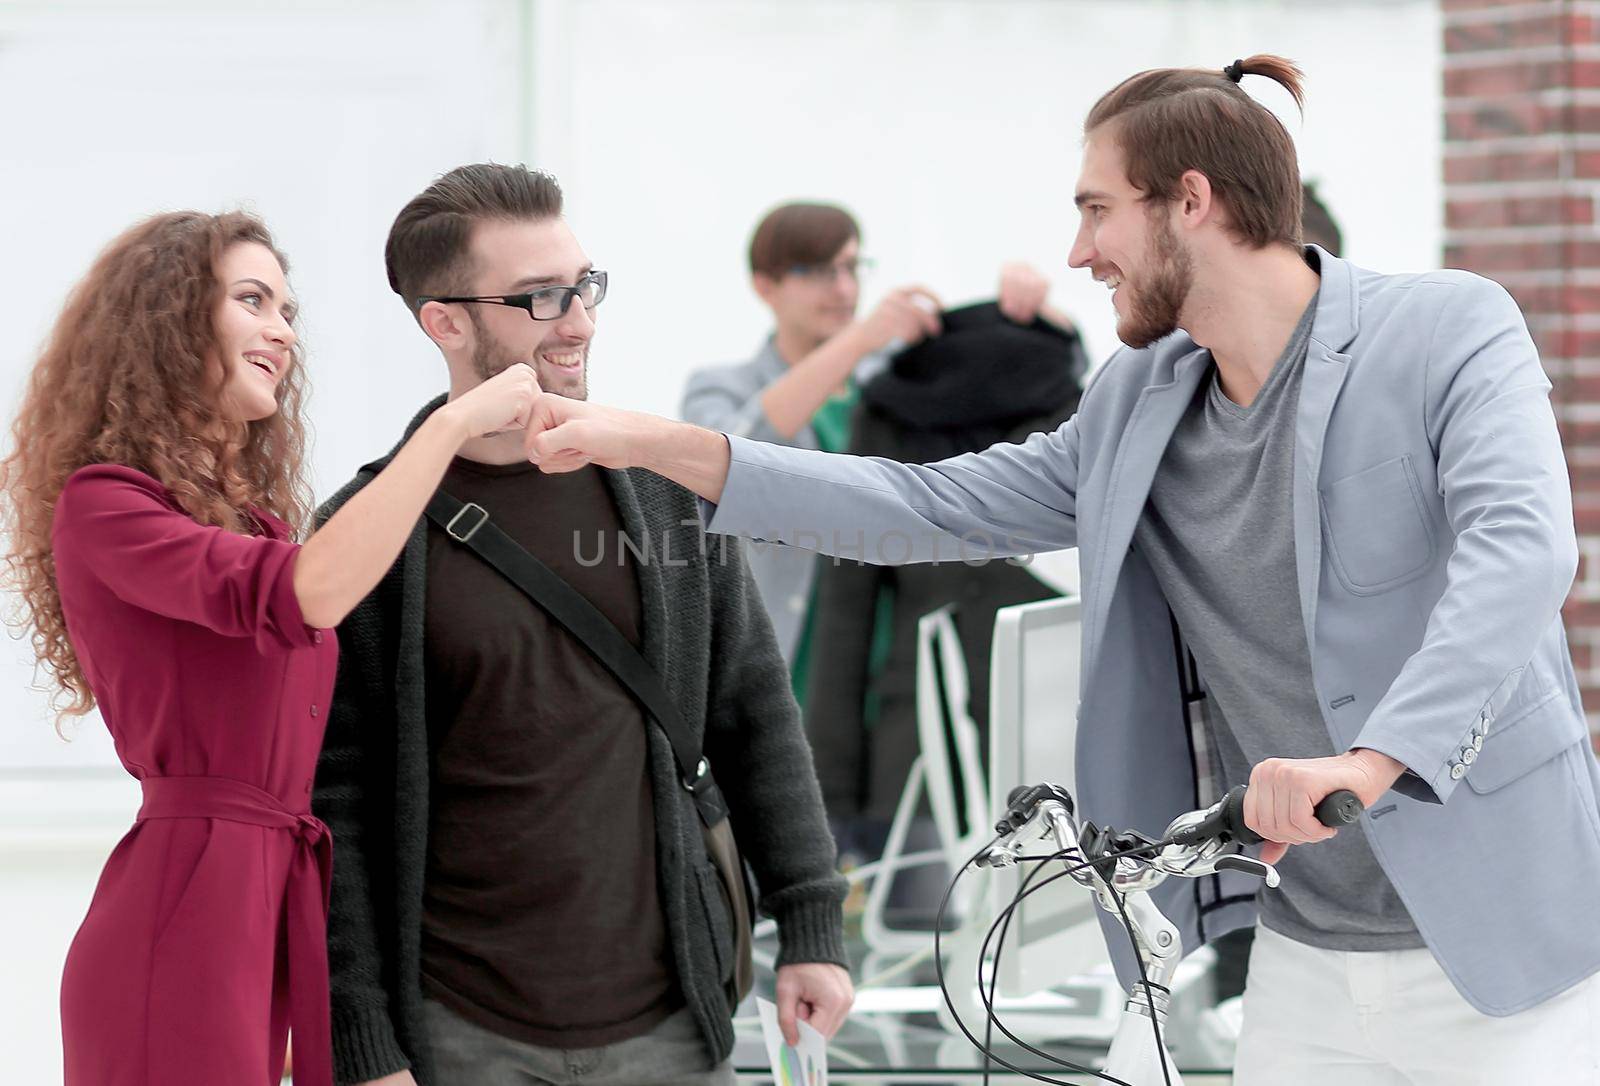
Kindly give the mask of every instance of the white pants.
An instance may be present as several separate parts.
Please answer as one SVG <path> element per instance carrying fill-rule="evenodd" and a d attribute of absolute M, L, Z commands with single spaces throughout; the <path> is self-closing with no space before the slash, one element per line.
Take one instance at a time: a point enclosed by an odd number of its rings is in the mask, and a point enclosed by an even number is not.
<path fill-rule="evenodd" d="M 1310 947 L 1258 926 L 1243 1001 L 1243 1019 L 1235 1063 L 1235 1086 L 1566 1086 L 1600 1084 L 1600 975 L 1528 1010 L 1505 1018 L 1478 1012 L 1460 996 L 1428 950 L 1341 952 Z"/>

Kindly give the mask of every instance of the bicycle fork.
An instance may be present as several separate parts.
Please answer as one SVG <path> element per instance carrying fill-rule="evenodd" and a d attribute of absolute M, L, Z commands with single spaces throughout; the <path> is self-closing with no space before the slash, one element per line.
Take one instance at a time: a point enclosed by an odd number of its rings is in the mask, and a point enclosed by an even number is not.
<path fill-rule="evenodd" d="M 1181 938 L 1176 927 L 1157 907 L 1145 891 L 1133 891 L 1122 898 L 1144 968 L 1145 979 L 1133 982 L 1103 1068 L 1104 1073 L 1136 1086 L 1181 1086 L 1182 1079 L 1164 1041 L 1170 998 L 1170 981 L 1182 956 Z M 1104 883 L 1096 888 L 1102 907 L 1112 916 L 1121 916 Z M 1158 1047 L 1152 1044 L 1158 1026 L 1164 1043 Z"/>

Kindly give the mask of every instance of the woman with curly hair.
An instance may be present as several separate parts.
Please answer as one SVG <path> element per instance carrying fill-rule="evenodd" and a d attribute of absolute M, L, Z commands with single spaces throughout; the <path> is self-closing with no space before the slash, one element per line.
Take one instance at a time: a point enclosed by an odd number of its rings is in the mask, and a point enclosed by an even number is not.
<path fill-rule="evenodd" d="M 431 415 L 383 474 L 300 544 L 310 504 L 303 476 L 302 370 L 285 262 L 264 226 L 248 214 L 178 212 L 149 218 L 115 239 L 73 291 L 32 374 L 14 429 L 15 448 L 0 467 L 10 580 L 63 718 L 99 708 L 125 767 L 142 782 L 143 802 L 135 824 L 110 857 L 64 967 L 61 1002 L 67 1086 L 278 1082 L 292 1025 L 299 1084 L 331 1084 L 325 919 L 331 851 L 325 827 L 309 813 L 312 780 L 335 674 L 337 640 L 330 631 L 390 567 L 459 446 L 467 439 L 522 425 L 540 391 L 530 367 L 517 365 Z"/>

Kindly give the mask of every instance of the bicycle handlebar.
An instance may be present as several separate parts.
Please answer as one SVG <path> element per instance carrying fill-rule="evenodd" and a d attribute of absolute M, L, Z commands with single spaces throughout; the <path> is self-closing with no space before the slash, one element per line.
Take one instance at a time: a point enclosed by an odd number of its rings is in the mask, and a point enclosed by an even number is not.
<path fill-rule="evenodd" d="M 1147 892 L 1169 876 L 1198 878 L 1226 870 L 1259 877 L 1268 888 L 1280 885 L 1277 869 L 1259 858 L 1241 853 L 1239 847 L 1264 840 L 1244 823 L 1243 806 L 1246 786 L 1235 787 L 1213 806 L 1179 815 L 1158 840 L 1136 831 L 1120 831 L 1076 819 L 1072 794 L 1059 785 L 1047 783 L 1013 789 L 1007 798 L 1007 808 L 995 825 L 997 836 L 970 861 L 974 867 L 1007 867 L 1029 858 L 1044 863 L 1058 859 L 1067 865 L 1064 874 L 1094 893 L 1099 908 L 1120 919 L 1128 933 L 1138 964 L 1140 981 L 1129 988 L 1130 997 L 1101 1078 L 1116 1082 L 1156 1080 L 1146 1071 L 1128 1074 L 1127 1027 L 1144 1015 L 1154 1024 L 1158 1057 L 1167 1062 L 1161 1035 L 1171 978 L 1182 953 L 1182 934 Z M 1355 822 L 1364 809 L 1358 797 L 1346 789 L 1330 794 L 1314 807 L 1319 822 L 1334 829 Z M 994 945 L 996 973 L 1009 917 L 1022 898 L 1054 880 L 1029 888 L 1032 875 L 1022 881 L 1011 905 L 990 930 L 1000 929 L 1000 941 Z M 1023 857 L 1024 844 L 1041 840 L 1051 841 L 1057 850 L 1047 857 Z M 981 961 L 989 946 L 987 938 L 974 961 L 981 986 Z M 936 961 L 942 924 L 935 924 Z M 963 1026 L 963 1031 L 975 1045 L 978 1039 Z M 1162 1078 L 1172 1080 L 1163 1061 Z M 947 1007 L 956 1010 L 946 990 Z"/>
<path fill-rule="evenodd" d="M 1242 805 L 1247 786 L 1237 786 L 1209 809 L 1189 812 L 1173 820 L 1161 840 L 1078 822 L 1070 792 L 1056 784 L 1044 784 L 1015 788 L 1008 797 L 1008 810 L 995 826 L 999 837 L 978 861 L 978 866 L 1002 866 L 1016 862 L 1024 838 L 1052 838 L 1058 847 L 1102 868 L 1102 874 L 1123 889 L 1146 888 L 1166 876 L 1198 877 L 1216 870 L 1238 870 L 1264 878 L 1271 885 L 1277 885 L 1276 871 L 1258 859 L 1231 851 L 1240 846 L 1262 843 L 1263 838 L 1245 824 Z M 1316 816 L 1322 824 L 1335 828 L 1354 823 L 1364 809 L 1358 797 L 1346 789 L 1329 795 L 1316 805 Z M 1076 874 L 1077 881 L 1092 884 L 1092 875 Z M 1109 868 L 1102 865 L 1114 854 L 1118 857 Z"/>

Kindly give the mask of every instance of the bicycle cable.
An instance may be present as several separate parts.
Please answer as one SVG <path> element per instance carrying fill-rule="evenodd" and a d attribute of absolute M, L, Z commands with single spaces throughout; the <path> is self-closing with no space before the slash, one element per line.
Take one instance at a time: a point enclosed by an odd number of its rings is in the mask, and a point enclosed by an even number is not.
<path fill-rule="evenodd" d="M 1138 847 L 1109 854 L 1095 861 L 1083 861 L 1073 865 L 1032 887 L 1027 886 L 1050 860 L 1067 856 L 1077 850 L 1069 849 L 1043 859 L 1026 878 L 1011 902 L 991 926 L 984 942 L 980 958 L 987 956 L 990 940 L 995 938 L 996 927 L 1000 929 L 994 952 L 994 962 L 988 998 L 984 1002 L 990 1023 L 1023 1049 L 1047 1061 L 1074 1069 L 1073 1065 L 1035 1047 L 1013 1034 L 1000 1019 L 993 1006 L 994 981 L 999 971 L 1005 937 L 1009 929 L 1010 920 L 1021 901 L 1061 878 L 1068 877 L 1103 860 L 1145 852 L 1153 846 L 1143 844 Z M 1125 931 L 1129 936 L 1142 982 L 1163 1065 L 1163 1075 L 1166 1086 L 1171 1086 L 1170 1074 L 1166 1067 L 1164 1043 L 1155 1014 L 1154 1002 L 1148 978 L 1126 910 L 1119 895 L 1112 889 L 1113 898 L 1117 903 Z M 1103 1072 L 1089 1072 L 1102 1080 L 1119 1083 L 1123 1081 Z"/>
<path fill-rule="evenodd" d="M 1060 1068 L 1118 1086 L 1134 1086 L 1124 1080 L 1056 1056 L 1035 1047 L 1013 1034 L 993 1009 L 993 993 L 1005 936 L 1012 916 L 1022 900 L 1058 880 L 1107 860 L 1149 853 L 1173 843 L 1170 837 L 1077 863 L 1030 888 L 1029 884 L 1052 860 L 1063 859 L 1077 851 L 1075 846 L 1042 858 L 1026 857 L 1039 862 L 989 929 L 979 954 L 978 992 L 986 1011 L 986 1038 L 981 1043 L 958 1014 L 945 979 L 940 942 L 944 917 L 958 881 L 1002 838 L 998 834 L 962 865 L 945 891 L 937 911 L 934 932 L 934 961 L 936 976 L 946 1008 L 963 1035 L 984 1055 L 983 1082 L 989 1082 L 989 1061 L 1029 1079 L 1066 1086 L 1071 1084 L 1026 1070 L 1005 1060 L 992 1051 L 992 1028 L 996 1028 L 1024 1050 Z M 1120 899 L 1113 892 L 1124 928 L 1132 944 L 1158 1044 L 1163 1046 L 1160 1052 L 1164 1079 L 1171 1086 L 1159 1022 L 1155 1018 L 1154 1000 L 1132 928 Z M 983 990 L 982 963 L 998 927 L 1001 933 L 995 945 L 995 963 L 987 995 Z"/>
<path fill-rule="evenodd" d="M 995 940 L 995 953 L 990 975 L 988 993 L 983 992 L 981 970 L 978 978 L 980 998 L 984 1005 L 986 1018 L 984 1084 L 989 1082 L 988 1047 L 992 1029 L 996 1028 L 1017 1046 L 1051 1064 L 1076 1072 L 1089 1074 L 1099 1080 L 1121 1086 L 1134 1086 L 1102 1071 L 1086 1068 L 1042 1050 L 1014 1034 L 1000 1018 L 994 1007 L 994 995 L 1000 969 L 1004 940 L 1015 912 L 1025 898 L 1059 879 L 1069 877 L 1082 867 L 1070 867 L 1054 874 L 1033 888 L 1028 886 L 1052 859 L 1067 857 L 1077 849 L 1068 849 L 1039 861 L 1023 880 L 1011 902 L 996 918 L 987 932 L 979 954 L 980 965 L 988 954 L 991 940 Z"/>
<path fill-rule="evenodd" d="M 1034 1080 L 1055 1083 L 1061 1082 L 1013 1065 L 992 1051 L 992 1031 L 994 1027 L 1025 1051 L 1063 1069 L 1120 1086 L 1133 1086 L 1123 1080 L 1047 1053 L 1011 1033 L 994 1009 L 993 996 L 1005 939 L 1012 915 L 1026 897 L 1061 879 L 1108 860 L 1150 854 L 1177 842 L 1175 834 L 1075 864 L 1032 887 L 1028 885 L 1052 860 L 1063 859 L 1077 851 L 1075 846 L 1044 857 L 1019 857 L 1018 860 L 1038 860 L 1034 869 L 1025 877 L 1011 901 L 990 926 L 979 953 L 978 993 L 985 1007 L 985 1040 L 980 1044 L 956 1010 L 945 980 L 941 947 L 941 936 L 944 916 L 957 883 L 1004 835 L 996 835 L 961 866 L 944 892 L 937 912 L 934 933 L 934 961 L 936 977 L 946 1008 L 963 1035 L 984 1055 L 983 1082 L 988 1084 L 991 1060 L 1008 1070 Z M 1171 1086 L 1167 1056 L 1148 976 L 1122 896 L 1111 885 L 1107 885 L 1133 952 L 1158 1048 L 1164 1083 Z M 981 968 L 998 927 L 999 936 L 994 945 L 995 958 L 987 994 L 984 990 Z"/>
<path fill-rule="evenodd" d="M 945 1005 L 957 1027 L 970 1043 L 989 1059 L 1010 1071 L 1029 1079 L 1059 1086 L 1076 1086 L 1065 1081 L 1038 1074 L 1015 1065 L 993 1053 L 973 1035 L 957 1011 L 945 979 L 941 949 L 943 918 L 955 888 L 962 878 L 990 848 L 1002 838 L 997 834 L 992 840 L 965 862 L 955 874 L 941 899 L 934 927 L 934 962 L 936 977 Z M 1069 1069 L 1094 1075 L 1099 1074 L 1090 1069 L 1067 1064 Z M 1130 1086 L 1124 1082 L 1121 1086 Z"/>

